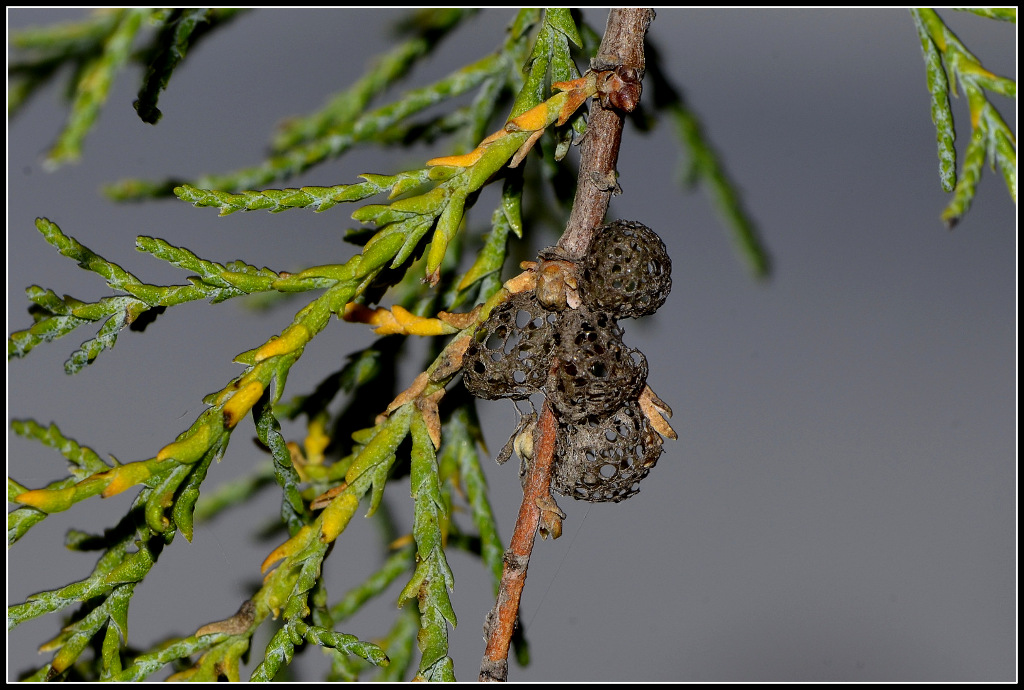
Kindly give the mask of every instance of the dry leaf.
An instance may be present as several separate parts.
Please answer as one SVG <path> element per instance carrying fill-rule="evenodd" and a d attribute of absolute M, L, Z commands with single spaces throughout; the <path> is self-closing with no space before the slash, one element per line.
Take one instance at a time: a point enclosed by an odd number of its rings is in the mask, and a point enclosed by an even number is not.
<path fill-rule="evenodd" d="M 678 440 L 678 435 L 667 421 L 672 415 L 672 409 L 654 393 L 650 386 L 645 386 L 639 400 L 641 409 L 655 430 L 661 435 L 673 440 Z"/>
<path fill-rule="evenodd" d="M 438 364 L 429 375 L 430 381 L 436 383 L 447 379 L 461 369 L 464 355 L 472 341 L 472 334 L 466 333 L 451 341 L 441 354 Z"/>
<path fill-rule="evenodd" d="M 388 415 L 396 409 L 416 399 L 422 394 L 429 382 L 429 378 L 427 372 L 423 372 L 416 377 L 411 386 L 397 396 L 387 407 L 385 411 L 384 416 Z"/>
<path fill-rule="evenodd" d="M 417 407 L 420 411 L 425 423 L 430 438 L 436 450 L 440 447 L 441 437 L 441 425 L 438 407 L 438 403 L 445 393 L 445 388 L 441 388 L 431 394 L 419 398 L 416 403 Z"/>
<path fill-rule="evenodd" d="M 250 600 L 245 600 L 236 614 L 230 618 L 203 626 L 196 631 L 195 637 L 220 633 L 231 635 L 239 635 L 246 632 L 255 620 L 256 608 L 254 603 Z"/>

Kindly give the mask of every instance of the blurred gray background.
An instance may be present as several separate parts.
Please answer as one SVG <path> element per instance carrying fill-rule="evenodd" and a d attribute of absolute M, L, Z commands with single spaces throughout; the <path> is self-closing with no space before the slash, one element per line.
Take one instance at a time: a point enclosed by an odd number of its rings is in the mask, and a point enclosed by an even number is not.
<path fill-rule="evenodd" d="M 536 546 L 522 606 L 534 662 L 509 670 L 514 681 L 1013 681 L 1016 676 L 1016 211 L 999 176 L 986 169 L 970 214 L 952 233 L 938 221 L 948 197 L 941 192 L 922 56 L 911 18 L 905 11 L 778 11 L 661 10 L 649 33 L 739 185 L 776 262 L 769 284 L 751 280 L 704 194 L 681 191 L 679 149 L 666 123 L 647 136 L 627 127 L 619 167 L 624 194 L 614 201 L 610 216 L 640 220 L 662 233 L 674 261 L 674 292 L 657 316 L 627 324 L 626 341 L 647 353 L 654 389 L 673 406 L 678 433 L 637 496 L 617 506 L 560 501 L 568 515 L 563 538 Z M 314 110 L 357 77 L 371 56 L 391 46 L 395 11 L 266 11 L 246 15 L 194 49 L 159 101 L 164 117 L 156 128 L 142 123 L 131 108 L 141 75 L 136 67 L 118 77 L 80 163 L 46 174 L 39 161 L 64 123 L 59 88 L 48 88 L 8 125 L 8 332 L 30 325 L 23 288 L 36 284 L 92 301 L 110 292 L 96 275 L 79 270 L 39 238 L 32 219 L 45 215 L 93 250 L 153 283 L 183 283 L 184 274 L 133 250 L 136 234 L 158 236 L 217 261 L 239 259 L 285 271 L 349 258 L 355 249 L 341 240 L 352 209 L 218 215 L 174 200 L 117 206 L 98 194 L 99 185 L 126 177 L 192 176 L 256 164 L 280 119 Z M 231 358 L 287 326 L 299 302 L 256 315 L 239 302 L 171 308 L 142 334 L 124 332 L 115 348 L 74 377 L 64 376 L 62 362 L 92 331 L 86 328 L 8 364 L 8 416 L 57 422 L 66 435 L 124 462 L 151 457 L 205 409 L 200 400 L 241 371 Z M 274 542 L 254 538 L 280 500 L 271 490 L 252 505 L 197 529 L 193 544 L 178 537 L 137 592 L 129 621 L 138 648 L 234 613 Z M 65 530 L 111 527 L 128 506 L 131 493 L 49 517 L 8 553 L 8 602 L 88 576 L 96 556 L 63 549 Z M 452 551 L 458 624 L 450 641 L 458 678 L 475 679 L 483 647 L 480 627 L 493 595 L 479 562 Z M 513 14 L 492 9 L 467 22 L 402 88 L 425 83 L 492 50 Z M 291 371 L 286 397 L 303 393 L 374 337 L 366 327 L 334 321 Z M 333 599 L 377 567 L 381 558 L 373 521 L 354 520 L 325 570 Z M 952 27 L 991 71 L 1016 77 L 1015 26 L 944 11 Z M 392 155 L 362 148 L 286 184 L 347 184 L 364 172 L 392 173 L 446 152 L 441 148 Z M 63 475 L 65 463 L 55 452 L 8 434 L 9 474 L 32 488 Z M 8 635 L 8 678 L 45 661 L 34 649 L 57 634 L 61 622 L 51 615 L 23 625 Z M 503 539 L 508 540 L 522 492 L 513 466 L 486 465 Z M 206 482 L 214 487 L 266 458 L 248 441 L 255 433 L 247 420 Z M 399 588 L 341 629 L 367 639 L 386 632 Z M 480 404 L 490 450 L 500 449 L 516 421 L 509 402 Z M 8 10 L 10 28 L 78 16 L 81 11 Z M 327 668 L 323 655 L 309 649 L 292 677 L 313 681 Z M 407 480 L 388 491 L 399 520 L 412 516 Z M 967 103 L 957 99 L 958 149 L 967 141 Z M 482 197 L 469 222 L 485 225 L 493 205 Z M 605 11 L 586 12 L 594 28 L 603 30 Z M 1016 122 L 1014 103 L 996 101 L 1009 122 Z M 420 364 L 414 359 L 399 382 L 404 388 Z"/>

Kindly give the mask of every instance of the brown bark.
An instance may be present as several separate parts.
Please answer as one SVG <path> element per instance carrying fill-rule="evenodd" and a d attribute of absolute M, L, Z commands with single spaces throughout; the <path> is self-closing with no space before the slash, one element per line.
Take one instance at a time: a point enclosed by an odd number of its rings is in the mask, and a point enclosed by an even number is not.
<path fill-rule="evenodd" d="M 616 167 L 625 114 L 615 106 L 634 106 L 639 98 L 639 80 L 643 77 L 645 66 L 643 40 L 655 12 L 649 8 L 614 9 L 610 12 L 606 29 L 598 54 L 592 62 L 594 71 L 610 72 L 616 75 L 608 85 L 611 92 L 622 82 L 621 90 L 636 91 L 635 98 L 619 99 L 607 96 L 593 101 L 586 134 L 581 145 L 581 158 L 577 190 L 569 220 L 558 245 L 573 257 L 583 256 L 590 243 L 594 229 L 602 224 L 612 195 L 616 188 Z"/>
<path fill-rule="evenodd" d="M 507 676 L 507 656 L 518 615 L 519 605 L 525 582 L 529 560 L 538 529 L 541 525 L 542 505 L 550 500 L 551 467 L 554 459 L 557 422 L 549 404 L 545 401 L 537 423 L 534 451 L 524 490 L 524 495 L 509 549 L 505 552 L 503 574 L 499 594 L 494 608 L 488 616 L 485 628 L 487 643 L 479 677 L 479 681 L 505 681 Z"/>

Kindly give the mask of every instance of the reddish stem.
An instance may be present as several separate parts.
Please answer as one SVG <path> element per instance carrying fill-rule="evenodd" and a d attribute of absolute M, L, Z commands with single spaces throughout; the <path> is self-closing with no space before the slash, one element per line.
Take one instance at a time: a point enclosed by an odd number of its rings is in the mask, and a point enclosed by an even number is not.
<path fill-rule="evenodd" d="M 555 453 L 557 422 L 549 403 L 545 400 L 538 420 L 535 435 L 534 453 L 524 488 L 524 495 L 509 548 L 504 554 L 504 568 L 498 597 L 486 623 L 487 644 L 479 677 L 479 681 L 505 681 L 507 677 L 507 657 L 516 622 L 530 557 L 541 519 L 541 505 L 550 500 L 551 471 Z"/>
<path fill-rule="evenodd" d="M 643 77 L 645 66 L 643 39 L 655 12 L 649 8 L 621 8 L 610 11 L 606 29 L 599 51 L 593 62 L 595 70 L 614 73 L 610 85 L 618 86 L 633 98 L 617 99 L 613 93 L 603 93 L 602 100 L 594 99 L 588 121 L 588 127 L 581 146 L 581 158 L 576 195 L 568 223 L 558 245 L 573 257 L 582 256 L 590 244 L 594 229 L 602 224 L 612 195 L 616 188 L 616 167 L 624 120 L 624 114 L 615 106 L 633 109 L 639 97 L 639 80 Z M 613 107 L 605 107 L 601 100 L 607 101 Z M 630 81 L 623 82 L 621 77 L 626 77 Z"/>

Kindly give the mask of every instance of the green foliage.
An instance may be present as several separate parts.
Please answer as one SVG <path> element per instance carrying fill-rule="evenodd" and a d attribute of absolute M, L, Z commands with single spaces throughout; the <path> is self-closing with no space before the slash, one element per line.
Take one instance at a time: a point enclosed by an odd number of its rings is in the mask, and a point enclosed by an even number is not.
<path fill-rule="evenodd" d="M 143 61 L 147 69 L 137 99 L 133 105 L 142 120 L 150 124 L 156 124 L 162 115 L 157 106 L 160 91 L 165 90 L 174 70 L 185 57 L 189 48 L 211 23 L 230 17 L 238 10 L 215 10 L 211 8 L 165 10 L 166 16 L 154 12 L 155 17 L 161 17 L 161 27 L 153 43 L 146 52 Z"/>
<path fill-rule="evenodd" d="M 392 138 L 391 128 L 423 110 L 463 94 L 508 70 L 508 62 L 500 54 L 486 57 L 429 86 L 413 90 L 405 94 L 399 101 L 368 112 L 362 112 L 354 119 L 338 123 L 322 136 L 293 145 L 285 152 L 275 155 L 260 165 L 218 175 L 205 175 L 190 184 L 201 189 L 230 190 L 244 190 L 289 178 L 318 164 L 337 157 L 356 145 Z M 153 196 L 165 196 L 186 182 L 172 179 L 160 182 L 133 180 L 122 181 L 108 188 L 107 193 L 114 199 L 124 201 Z M 481 119 L 487 120 L 492 113 L 486 111 Z"/>
<path fill-rule="evenodd" d="M 297 274 L 282 274 L 238 261 L 220 265 L 161 240 L 139 237 L 138 249 L 191 273 L 188 284 L 164 287 L 146 284 L 63 233 L 54 223 L 41 219 L 36 224 L 48 242 L 124 294 L 89 304 L 39 288 L 30 289 L 37 323 L 9 338 L 9 355 L 22 357 L 42 342 L 52 340 L 90 322 L 101 322 L 100 333 L 74 353 L 66 368 L 72 374 L 114 344 L 118 331 L 147 312 L 201 298 L 214 302 L 263 291 L 296 292 L 323 290 L 279 337 L 237 357 L 246 372 L 204 401 L 211 406 L 193 425 L 151 459 L 110 468 L 31 492 L 11 483 L 11 497 L 26 506 L 14 512 L 8 527 L 14 541 L 48 513 L 63 510 L 96 494 L 110 495 L 143 483 L 133 516 L 148 539 L 178 531 L 191 540 L 198 492 L 210 462 L 224 453 L 234 425 L 248 411 L 253 409 L 260 441 L 272 452 L 274 477 L 282 490 L 282 519 L 292 537 L 272 554 L 265 567 L 276 566 L 254 597 L 252 621 L 243 629 L 182 638 L 122 664 L 115 640 L 103 638 L 105 664 L 98 677 L 139 680 L 174 660 L 199 655 L 196 665 L 177 676 L 195 679 L 237 678 L 239 660 L 260 622 L 280 610 L 284 621 L 265 651 L 252 679 L 272 679 L 290 663 L 296 648 L 309 643 L 334 650 L 338 676 L 355 677 L 360 669 L 340 660 L 353 653 L 379 666 L 388 663 L 384 651 L 331 628 L 413 566 L 411 578 L 401 597 L 418 601 L 419 677 L 451 680 L 454 668 L 447 654 L 447 625 L 457 622 L 447 591 L 455 584 L 443 551 L 449 520 L 450 486 L 460 482 L 458 469 L 476 467 L 467 481 L 474 489 L 474 520 L 486 528 L 487 558 L 492 575 L 500 563 L 500 541 L 484 497 L 475 442 L 466 438 L 465 411 L 454 437 L 463 441 L 459 463 L 447 462 L 441 475 L 430 429 L 438 417 L 414 401 L 407 402 L 378 424 L 355 435 L 351 454 L 325 466 L 322 460 L 301 464 L 281 434 L 278 414 L 305 412 L 312 423 L 323 423 L 328 396 L 276 408 L 289 371 L 307 342 L 387 269 L 407 269 L 432 230 L 426 259 L 415 262 L 436 283 L 460 229 L 469 197 L 505 166 L 534 130 L 552 125 L 565 98 L 557 97 L 543 106 L 544 88 L 518 99 L 524 113 L 540 106 L 533 130 L 505 132 L 467 165 L 437 165 L 392 176 L 368 175 L 357 185 L 234 194 L 182 185 L 177 194 L 198 206 L 216 206 L 225 214 L 240 210 L 312 207 L 319 211 L 387 192 L 394 201 L 361 207 L 353 216 L 378 228 L 358 255 L 344 264 L 313 267 Z M 319 574 L 330 544 L 342 533 L 363 495 L 370 495 L 368 515 L 379 509 L 402 442 L 411 432 L 416 551 L 400 550 L 383 569 L 334 607 L 327 606 Z M 368 139 L 411 114 L 480 83 L 485 78 L 519 81 L 509 56 L 522 48 L 540 14 L 523 13 L 506 51 L 489 57 L 430 88 L 415 90 L 398 104 L 365 114 L 356 107 L 340 126 L 353 140 Z M 521 183 L 505 183 L 501 206 L 477 263 L 448 295 L 449 302 L 468 299 L 470 288 L 481 287 L 490 296 L 497 286 L 489 277 L 501 270 L 510 228 L 521 232 Z M 83 585 L 36 598 L 9 614 L 17 622 L 108 593 L 96 587 L 110 579 L 103 569 Z M 266 471 L 217 493 L 199 514 L 210 515 L 237 504 L 266 482 Z M 63 673 L 110 617 L 97 613 L 71 637 L 52 673 Z M 467 123 L 473 137 L 484 130 L 496 104 L 492 89 L 472 107 Z M 531 61 L 534 85 L 544 82 L 555 40 L 538 43 L 544 59 Z M 337 387 L 355 389 L 368 369 L 357 365 L 338 378 Z M 386 648 L 407 649 L 408 624 L 398 625 Z M 343 490 L 328 501 L 314 517 L 309 501 L 328 489 Z M 126 584 L 132 586 L 153 566 L 154 555 L 133 568 Z M 407 292 L 413 301 L 422 301 L 420 286 Z M 454 370 L 431 385 L 441 391 Z"/>
<path fill-rule="evenodd" d="M 403 680 L 414 665 L 417 680 L 455 680 L 447 629 L 457 621 L 449 593 L 454 584 L 445 549 L 463 548 L 477 556 L 497 587 L 504 553 L 481 468 L 481 440 L 472 401 L 446 387 L 458 373 L 459 353 L 492 309 L 509 295 L 500 282 L 512 239 L 529 235 L 522 202 L 532 174 L 555 187 L 564 155 L 585 130 L 586 83 L 555 93 L 552 84 L 579 78 L 576 61 L 593 55 L 598 35 L 566 9 L 519 9 L 497 50 L 427 86 L 410 89 L 383 106 L 374 103 L 453 32 L 470 11 L 437 9 L 415 12 L 399 44 L 371 64 L 366 73 L 315 113 L 288 121 L 278 130 L 266 161 L 245 169 L 184 180 L 126 180 L 107 189 L 117 201 L 169 196 L 228 215 L 240 211 L 328 210 L 386 195 L 382 203 L 358 205 L 350 217 L 372 228 L 346 237 L 362 247 L 352 259 L 288 273 L 237 261 L 215 262 L 161 239 L 139 236 L 135 248 L 188 273 L 183 285 L 152 285 L 94 252 L 43 217 L 35 223 L 44 240 L 82 268 L 100 276 L 115 294 L 88 303 L 37 285 L 26 289 L 34 325 L 9 335 L 8 358 L 26 357 L 35 347 L 92 324 L 98 331 L 71 353 L 64 370 L 75 374 L 113 345 L 124 327 L 140 330 L 166 309 L 200 299 L 216 304 L 241 295 L 312 293 L 283 332 L 234 358 L 243 371 L 203 399 L 207 407 L 177 438 L 148 458 L 107 464 L 91 449 L 31 420 L 12 422 L 14 432 L 54 448 L 72 464 L 66 477 L 34 490 L 8 478 L 8 500 L 21 505 L 7 516 L 9 548 L 50 513 L 68 510 L 83 499 L 139 490 L 121 523 L 99 535 L 69 533 L 67 547 L 100 552 L 96 567 L 86 579 L 36 595 L 8 608 L 8 630 L 44 614 L 64 612 L 72 618 L 42 650 L 55 653 L 33 679 L 143 680 L 172 665 L 175 679 L 236 681 L 255 632 L 271 618 L 278 626 L 251 676 L 270 681 L 286 671 L 296 652 L 315 645 L 331 656 L 331 680 L 356 680 L 375 667 L 383 680 Z M 9 115 L 65 64 L 74 66 L 69 122 L 47 158 L 53 166 L 75 159 L 117 73 L 133 58 L 145 66 L 135 110 L 146 123 L 159 121 L 158 97 L 197 40 L 235 15 L 229 10 L 198 8 L 182 10 L 132 9 L 101 11 L 80 22 L 12 34 L 11 43 L 21 53 L 10 63 Z M 198 525 L 275 485 L 281 489 L 280 521 L 288 535 L 262 565 L 266 576 L 234 617 L 174 636 L 142 652 L 128 645 L 127 614 L 132 595 L 179 531 L 189 541 Z M 915 11 L 926 59 L 945 179 L 952 189 L 956 178 L 944 61 L 966 93 L 977 123 L 955 192 L 956 218 L 967 209 L 986 152 L 997 161 L 1015 191 L 1015 142 L 982 90 L 1016 93 L 1010 81 L 988 75 L 931 13 Z M 652 59 L 649 68 L 655 91 L 653 117 L 668 116 L 690 154 L 692 179 L 707 183 L 755 275 L 768 274 L 768 255 L 702 125 Z M 382 563 L 367 579 L 332 601 L 320 572 L 360 505 L 386 522 L 388 487 L 408 472 L 414 515 L 408 539 L 388 527 Z M 363 145 L 402 146 L 455 133 L 442 157 L 393 175 L 363 174 L 361 183 L 260 190 Z M 284 399 L 289 371 L 333 317 L 373 324 L 382 337 L 306 394 Z M 271 461 L 217 490 L 202 486 L 212 461 L 223 458 L 238 422 L 249 412 Z M 392 627 L 370 643 L 335 628 L 404 578 L 399 611 Z M 400 348 L 395 335 L 452 335 L 444 345 L 432 340 L 431 359 L 409 389 L 390 401 Z M 484 231 L 465 222 L 482 188 L 500 182 L 500 199 Z M 301 443 L 287 439 L 280 422 L 302 418 L 307 432 Z M 156 28 L 148 46 L 132 53 L 133 42 L 148 24 Z M 458 323 L 432 318 L 441 309 L 465 308 Z M 535 144 L 542 164 L 525 171 L 521 162 Z M 459 502 L 465 503 L 472 527 L 457 524 Z M 394 300 L 391 310 L 370 308 L 387 294 Z M 428 108 L 441 105 L 449 112 L 417 120 Z M 339 413 L 328 407 L 341 394 L 350 401 Z M 453 107 L 452 99 L 475 91 L 467 104 Z"/>
<path fill-rule="evenodd" d="M 277 153 L 288 151 L 298 145 L 315 140 L 353 121 L 362 114 L 371 100 L 407 74 L 412 67 L 438 44 L 440 39 L 474 11 L 457 8 L 447 8 L 440 10 L 420 13 L 411 18 L 407 25 L 414 35 L 387 53 L 376 58 L 364 74 L 351 87 L 331 98 L 321 111 L 306 117 L 297 117 L 283 123 L 273 141 L 272 150 Z"/>
<path fill-rule="evenodd" d="M 37 593 L 22 604 L 8 607 L 8 629 L 39 616 L 82 603 L 81 616 L 73 623 L 64 627 L 58 636 L 43 646 L 42 651 L 55 651 L 52 660 L 36 673 L 39 678 L 51 679 L 68 673 L 92 639 L 108 626 L 115 628 L 122 644 L 127 641 L 127 624 L 128 606 L 136 584 L 144 578 L 166 544 L 173 540 L 174 533 L 155 534 L 138 514 L 153 491 L 147 486 L 139 495 L 128 514 L 117 527 L 106 531 L 102 537 L 85 538 L 73 532 L 68 547 L 84 550 L 100 550 L 104 551 L 90 576 L 84 580 L 53 590 Z M 109 677 L 119 670 L 120 659 L 116 651 L 110 651 L 111 644 L 103 640 L 107 652 L 88 665 L 95 668 L 75 670 L 83 675 L 97 673 L 99 677 Z"/>
<path fill-rule="evenodd" d="M 173 71 L 185 56 L 188 49 L 199 37 L 233 17 L 239 10 L 225 9 L 160 10 L 144 9 L 99 10 L 83 21 L 21 31 L 11 35 L 11 45 L 21 52 L 8 66 L 9 86 L 8 113 L 12 117 L 34 92 L 54 78 L 61 67 L 68 64 L 74 66 L 68 91 L 74 95 L 66 126 L 48 155 L 47 162 L 50 167 L 59 167 L 80 157 L 84 140 L 106 101 L 112 81 L 132 57 L 132 45 L 144 24 L 153 24 L 159 27 L 148 46 L 136 53 L 136 58 L 146 69 L 136 108 L 144 122 L 156 123 L 161 113 L 156 107 L 159 91 L 165 89 Z"/>
<path fill-rule="evenodd" d="M 417 545 L 417 565 L 412 578 L 399 597 L 400 603 L 413 598 L 419 602 L 421 625 L 418 642 L 422 655 L 417 677 L 424 680 L 453 680 L 451 659 L 447 655 L 447 623 L 458 623 L 447 591 L 454 586 L 454 577 L 447 563 L 442 546 L 444 526 L 449 514 L 448 501 L 442 494 L 437 459 L 422 416 L 414 415 L 412 422 L 411 486 L 416 510 L 412 535 Z"/>
<path fill-rule="evenodd" d="M 32 420 L 13 420 L 10 425 L 12 431 L 22 437 L 34 439 L 47 446 L 55 449 L 73 464 L 69 471 L 71 477 L 48 484 L 47 489 L 59 490 L 68 488 L 94 474 L 111 469 L 92 449 L 80 446 L 77 442 L 64 436 L 54 423 L 45 428 Z M 48 513 L 29 507 L 21 507 L 8 515 L 8 546 L 11 546 L 33 526 L 45 518 Z M 15 496 L 25 493 L 26 489 L 9 478 L 8 483 L 8 500 L 12 501 Z"/>
<path fill-rule="evenodd" d="M 993 74 L 983 68 L 980 61 L 965 47 L 934 10 L 921 8 L 911 10 L 924 53 L 928 89 L 931 95 L 931 115 L 936 128 L 942 190 L 953 193 L 953 198 L 942 214 L 943 221 L 950 227 L 955 225 L 970 208 L 986 157 L 993 168 L 998 166 L 1012 198 L 1016 203 L 1016 143 L 1013 133 L 988 98 L 989 91 L 1011 98 L 1017 97 L 1015 80 Z M 956 169 L 955 130 L 949 95 L 957 95 L 957 82 L 966 96 L 970 112 L 971 134 L 958 177 Z M 1015 22 L 1016 10 L 978 9 L 973 11 L 983 17 Z"/>
<path fill-rule="evenodd" d="M 983 17 L 1015 23 L 1016 19 L 1016 8 L 954 8 L 958 10 L 970 12 Z"/>

